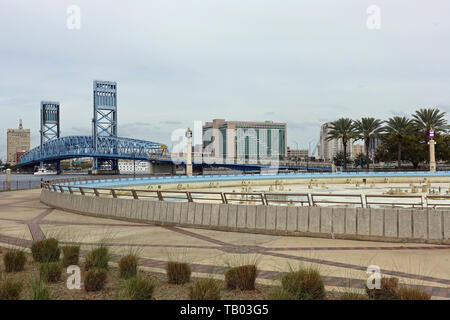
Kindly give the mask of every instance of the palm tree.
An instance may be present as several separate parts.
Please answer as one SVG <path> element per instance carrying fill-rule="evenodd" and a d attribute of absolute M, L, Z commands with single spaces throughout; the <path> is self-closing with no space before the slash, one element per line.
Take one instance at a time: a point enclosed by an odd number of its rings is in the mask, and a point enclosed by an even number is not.
<path fill-rule="evenodd" d="M 344 152 L 343 156 L 344 160 L 344 171 L 347 167 L 347 145 L 350 140 L 357 137 L 356 133 L 354 129 L 353 122 L 350 118 L 341 118 L 329 124 L 331 127 L 328 133 L 327 140 L 341 139 L 344 147 L 343 153 Z"/>
<path fill-rule="evenodd" d="M 360 120 L 356 120 L 354 123 L 354 127 L 359 139 L 363 140 L 365 145 L 366 158 L 366 162 L 367 172 L 369 169 L 369 156 L 370 138 L 376 137 L 382 133 L 383 129 L 382 127 L 383 121 L 371 117 L 367 118 L 364 117 Z"/>
<path fill-rule="evenodd" d="M 412 134 L 414 129 L 413 128 L 413 121 L 406 117 L 394 116 L 396 117 L 389 118 L 386 122 L 384 129 L 387 135 L 394 139 L 394 140 L 397 145 L 397 156 L 398 168 L 401 169 L 401 161 L 402 145 L 404 141 L 407 136 Z"/>
<path fill-rule="evenodd" d="M 442 112 L 437 108 L 429 108 L 427 109 L 422 109 L 418 110 L 412 115 L 415 128 L 421 132 L 425 139 L 425 141 L 428 141 L 428 134 L 429 130 L 433 129 L 436 133 L 439 132 L 446 132 L 448 129 L 447 120 L 445 116 L 447 112 Z"/>

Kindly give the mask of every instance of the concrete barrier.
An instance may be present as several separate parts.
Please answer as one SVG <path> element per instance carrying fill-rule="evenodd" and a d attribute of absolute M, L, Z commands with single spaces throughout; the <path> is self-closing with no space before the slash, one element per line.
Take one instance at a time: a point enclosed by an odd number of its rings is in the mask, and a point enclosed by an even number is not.
<path fill-rule="evenodd" d="M 330 207 L 280 206 L 220 204 L 127 199 L 86 196 L 42 190 L 41 195 L 41 202 L 53 207 L 72 212 L 93 216 L 161 225 L 176 225 L 228 231 L 233 231 L 300 236 L 308 236 L 330 238 L 404 242 L 420 242 L 450 244 L 450 210 L 438 210 L 430 208 L 418 209 Z"/>

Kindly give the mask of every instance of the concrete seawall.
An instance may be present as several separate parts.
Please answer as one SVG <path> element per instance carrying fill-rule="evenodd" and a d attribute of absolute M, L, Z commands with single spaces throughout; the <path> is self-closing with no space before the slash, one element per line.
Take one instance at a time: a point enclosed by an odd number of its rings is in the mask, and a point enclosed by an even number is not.
<path fill-rule="evenodd" d="M 387 208 L 383 209 L 367 208 L 286 206 L 242 205 L 186 202 L 174 202 L 95 197 L 56 192 L 43 189 L 41 193 L 41 202 L 47 205 L 64 210 L 87 215 L 160 225 L 173 225 L 229 231 L 282 235 L 292 235 L 329 238 L 403 242 L 419 242 L 445 244 L 450 244 L 449 238 L 450 232 L 450 210 L 422 209 L 405 209 Z"/>

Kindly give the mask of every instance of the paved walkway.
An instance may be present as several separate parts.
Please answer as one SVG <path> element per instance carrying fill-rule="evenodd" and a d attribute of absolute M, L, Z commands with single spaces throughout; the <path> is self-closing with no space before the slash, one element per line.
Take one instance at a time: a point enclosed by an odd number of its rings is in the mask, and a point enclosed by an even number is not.
<path fill-rule="evenodd" d="M 163 227 L 83 216 L 50 208 L 39 202 L 40 190 L 5 192 L 0 193 L 0 246 L 12 245 L 29 247 L 33 241 L 47 237 L 55 237 L 64 243 L 80 243 L 84 250 L 101 242 L 109 245 L 116 257 L 131 251 L 138 252 L 141 265 L 162 273 L 169 258 L 177 258 L 189 261 L 194 272 L 198 275 L 213 274 L 220 277 L 228 264 L 253 260 L 257 260 L 259 269 L 258 282 L 269 283 L 279 279 L 282 273 L 302 265 L 317 267 L 323 275 L 327 289 L 341 290 L 345 287 L 363 288 L 367 278 L 366 270 L 369 265 L 378 265 L 381 269 L 382 274 L 396 276 L 405 285 L 419 286 L 437 298 L 450 299 L 450 246 L 444 246 L 421 244 L 406 244 L 297 237 L 275 236 L 175 227 Z"/>

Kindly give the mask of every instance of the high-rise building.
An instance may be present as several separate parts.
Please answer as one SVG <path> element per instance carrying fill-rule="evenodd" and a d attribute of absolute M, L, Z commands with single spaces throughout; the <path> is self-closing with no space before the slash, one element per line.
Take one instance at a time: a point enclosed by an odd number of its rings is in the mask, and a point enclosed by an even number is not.
<path fill-rule="evenodd" d="M 30 129 L 23 129 L 22 121 L 20 118 L 19 123 L 19 129 L 7 129 L 7 163 L 12 164 L 17 164 L 18 161 L 21 155 L 30 150 Z"/>
<path fill-rule="evenodd" d="M 211 122 L 207 122 L 203 127 L 203 143 L 206 152 L 210 151 L 210 155 L 217 158 L 238 159 L 244 160 L 249 159 L 255 160 L 262 159 L 282 159 L 286 157 L 287 153 L 287 127 L 286 123 L 276 123 L 271 121 L 259 122 L 231 121 L 226 121 L 223 119 L 215 119 Z"/>
<path fill-rule="evenodd" d="M 365 154 L 364 150 L 365 151 L 364 145 L 353 145 L 353 153 L 354 157 L 356 157 L 360 154 L 364 154 L 363 155 Z"/>
<path fill-rule="evenodd" d="M 370 138 L 369 149 L 369 156 L 372 160 L 374 158 L 375 152 L 379 145 L 380 147 L 381 143 L 381 139 L 378 137 L 372 137 Z"/>
<path fill-rule="evenodd" d="M 327 122 L 322 125 L 320 131 L 320 141 L 319 154 L 319 158 L 327 161 L 331 161 L 336 154 L 340 152 L 343 152 L 344 148 L 342 141 L 342 139 L 336 139 L 328 140 L 327 138 L 331 129 L 331 122 Z M 350 139 L 347 144 L 347 154 L 350 158 L 354 158 L 353 147 L 353 139 Z"/>
<path fill-rule="evenodd" d="M 308 149 L 292 149 L 288 147 L 287 152 L 287 158 L 290 160 L 294 160 L 307 161 L 309 154 Z"/>

